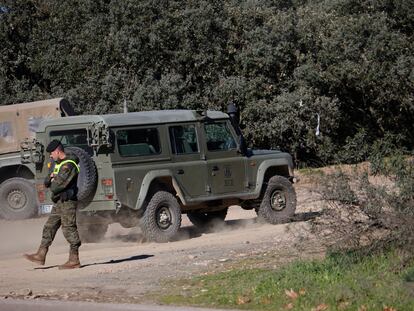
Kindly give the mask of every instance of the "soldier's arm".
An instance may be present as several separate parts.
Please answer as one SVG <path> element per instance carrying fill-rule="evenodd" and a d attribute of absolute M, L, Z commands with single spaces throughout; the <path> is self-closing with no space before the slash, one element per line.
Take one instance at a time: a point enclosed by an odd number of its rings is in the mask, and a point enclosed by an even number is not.
<path fill-rule="evenodd" d="M 55 194 L 58 194 L 65 190 L 71 181 L 76 175 L 77 174 L 77 170 L 75 166 L 71 163 L 65 163 L 60 169 L 58 174 L 53 178 L 50 186 L 50 190 Z"/>

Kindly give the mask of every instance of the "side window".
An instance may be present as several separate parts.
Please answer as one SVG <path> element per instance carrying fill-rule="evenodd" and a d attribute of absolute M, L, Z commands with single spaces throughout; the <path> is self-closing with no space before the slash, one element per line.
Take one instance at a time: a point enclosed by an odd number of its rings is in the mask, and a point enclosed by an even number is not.
<path fill-rule="evenodd" d="M 73 129 L 75 130 L 52 131 L 50 133 L 50 140 L 56 139 L 60 141 L 64 147 L 72 146 L 81 148 L 86 151 L 89 155 L 93 155 L 93 148 L 88 145 L 88 138 L 86 129 Z"/>
<path fill-rule="evenodd" d="M 118 130 L 116 133 L 116 137 L 118 148 L 119 154 L 124 157 L 133 156 L 142 156 L 155 154 L 159 154 L 161 151 L 158 132 L 157 128 L 139 128 L 141 129 L 136 129 Z"/>
<path fill-rule="evenodd" d="M 35 133 L 39 125 L 42 121 L 47 119 L 47 117 L 35 116 L 30 116 L 27 120 L 28 124 L 28 128 L 29 132 L 34 133 Z"/>
<path fill-rule="evenodd" d="M 5 121 L 4 122 L 0 122 L 0 138 L 4 138 L 7 142 L 10 142 L 14 140 L 13 137 L 13 130 L 11 122 Z"/>
<path fill-rule="evenodd" d="M 169 127 L 169 132 L 172 151 L 175 154 L 185 154 L 198 153 L 199 151 L 197 140 L 196 130 L 194 125 L 180 125 L 174 126 Z"/>
<path fill-rule="evenodd" d="M 207 149 L 210 151 L 224 151 L 234 149 L 237 147 L 236 143 L 229 129 L 225 123 L 221 122 L 219 123 L 206 123 L 204 127 L 205 128 L 206 138 Z"/>

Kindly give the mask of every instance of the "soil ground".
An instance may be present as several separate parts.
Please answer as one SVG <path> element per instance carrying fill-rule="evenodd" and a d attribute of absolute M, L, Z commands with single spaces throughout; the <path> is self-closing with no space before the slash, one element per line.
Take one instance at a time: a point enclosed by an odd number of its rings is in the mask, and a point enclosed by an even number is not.
<path fill-rule="evenodd" d="M 240 264 L 275 268 L 287 262 L 301 258 L 323 257 L 324 249 L 308 231 L 308 220 L 318 214 L 320 203 L 308 184 L 299 182 L 295 186 L 298 197 L 298 205 L 295 218 L 291 223 L 280 225 L 261 224 L 256 221 L 255 211 L 246 211 L 237 206 L 230 207 L 225 223 L 208 232 L 198 231 L 184 215 L 182 227 L 176 241 L 161 244 L 153 243 L 143 243 L 139 229 L 125 229 L 115 224 L 111 225 L 103 241 L 99 243 L 83 244 L 80 250 L 82 268 L 73 270 L 58 270 L 57 265 L 64 263 L 68 255 L 68 245 L 60 230 L 50 250 L 45 266 L 37 266 L 27 261 L 22 257 L 23 253 L 34 252 L 39 244 L 45 217 L 21 221 L 0 221 L 0 298 L 9 298 L 75 300 L 106 302 L 125 302 L 134 303 L 151 302 L 154 297 L 151 293 L 163 291 L 166 280 L 184 278 L 196 275 L 229 269 Z"/>

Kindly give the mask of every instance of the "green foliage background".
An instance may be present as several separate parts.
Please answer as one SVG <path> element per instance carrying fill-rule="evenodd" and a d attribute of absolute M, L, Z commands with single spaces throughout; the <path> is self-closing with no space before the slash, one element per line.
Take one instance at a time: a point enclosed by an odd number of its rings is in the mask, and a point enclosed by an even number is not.
<path fill-rule="evenodd" d="M 281 148 L 292 153 L 300 160 L 313 164 L 347 160 L 352 162 L 365 159 L 369 155 L 370 145 L 386 136 L 398 136 L 399 146 L 412 150 L 414 139 L 414 0 L 230 0 L 226 1 L 108 0 L 0 0 L 0 105 L 62 96 L 68 97 L 79 113 L 99 113 L 122 112 L 123 100 L 127 100 L 129 111 L 175 108 L 207 108 L 224 110 L 229 102 L 235 102 L 241 109 L 242 126 L 250 144 L 262 148 Z M 318 115 L 320 119 L 320 135 L 315 135 Z"/>

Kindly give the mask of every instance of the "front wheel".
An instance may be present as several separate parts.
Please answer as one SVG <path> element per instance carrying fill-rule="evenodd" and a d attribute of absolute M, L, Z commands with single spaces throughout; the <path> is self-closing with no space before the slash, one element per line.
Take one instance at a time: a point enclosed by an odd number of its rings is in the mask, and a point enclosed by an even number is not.
<path fill-rule="evenodd" d="M 260 219 L 272 224 L 286 223 L 294 216 L 296 208 L 296 194 L 293 186 L 289 180 L 282 176 L 274 176 L 269 179 L 267 187 L 261 203 L 256 211 L 259 218 Z"/>
<path fill-rule="evenodd" d="M 18 177 L 5 180 L 0 186 L 0 218 L 3 218 L 7 220 L 17 220 L 30 218 L 36 216 L 38 212 L 38 202 L 34 184 L 33 181 Z"/>
<path fill-rule="evenodd" d="M 181 212 L 180 207 L 175 197 L 171 193 L 164 191 L 157 191 L 152 197 L 147 206 L 141 221 L 141 229 L 146 239 L 150 241 L 161 242 L 168 242 L 176 235 L 181 225 Z"/>

